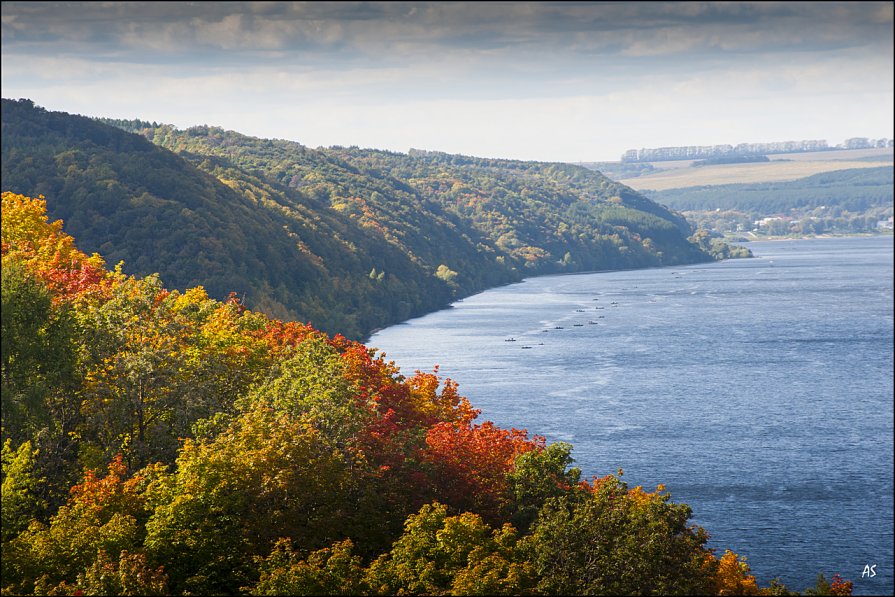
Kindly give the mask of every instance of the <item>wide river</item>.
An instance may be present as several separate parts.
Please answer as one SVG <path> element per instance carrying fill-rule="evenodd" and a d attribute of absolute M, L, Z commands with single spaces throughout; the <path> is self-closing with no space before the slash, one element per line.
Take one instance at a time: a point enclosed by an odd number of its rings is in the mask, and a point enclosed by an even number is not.
<path fill-rule="evenodd" d="M 757 258 L 670 268 L 538 277 L 488 291 L 455 303 L 451 308 L 380 331 L 366 343 L 381 350 L 406 373 L 440 366 L 439 373 L 456 381 L 484 419 L 574 445 L 573 456 L 587 479 L 623 469 L 625 482 L 651 490 L 664 482 L 675 501 L 691 505 L 694 523 L 707 528 L 719 556 L 727 547 L 746 557 L 761 586 L 777 575 L 790 589 L 804 591 L 822 571 L 828 579 L 836 572 L 855 582 L 855 594 L 893 594 L 893 240 L 892 236 L 747 243 Z"/>

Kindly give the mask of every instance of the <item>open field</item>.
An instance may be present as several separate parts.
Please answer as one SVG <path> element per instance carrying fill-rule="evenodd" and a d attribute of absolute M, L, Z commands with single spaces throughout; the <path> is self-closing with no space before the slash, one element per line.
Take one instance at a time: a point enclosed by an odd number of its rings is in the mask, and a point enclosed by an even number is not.
<path fill-rule="evenodd" d="M 770 162 L 716 165 L 691 168 L 692 160 L 661 162 L 652 163 L 662 171 L 638 177 L 618 181 L 637 190 L 663 190 L 708 185 L 773 182 L 794 180 L 819 173 L 852 168 L 878 167 L 886 163 L 893 164 L 893 149 L 866 149 L 769 155 Z"/>

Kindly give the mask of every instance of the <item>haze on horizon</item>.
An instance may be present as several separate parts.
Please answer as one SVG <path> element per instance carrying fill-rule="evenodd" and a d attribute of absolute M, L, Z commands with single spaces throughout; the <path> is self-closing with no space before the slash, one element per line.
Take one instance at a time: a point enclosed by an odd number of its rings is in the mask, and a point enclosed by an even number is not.
<path fill-rule="evenodd" d="M 627 148 L 822 139 L 834 146 L 849 137 L 893 138 L 893 4 L 889 2 L 334 2 L 2 2 L 2 96 L 30 99 L 47 109 L 94 116 L 141 119 L 185 127 L 206 123 L 258 137 L 292 139 L 308 146 L 355 145 L 403 152 L 415 148 L 480 156 L 568 162 L 617 160 Z"/>

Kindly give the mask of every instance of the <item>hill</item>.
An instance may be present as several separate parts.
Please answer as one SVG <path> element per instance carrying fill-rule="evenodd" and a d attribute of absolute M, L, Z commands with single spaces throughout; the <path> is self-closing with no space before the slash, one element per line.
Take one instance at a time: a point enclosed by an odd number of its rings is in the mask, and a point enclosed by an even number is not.
<path fill-rule="evenodd" d="M 878 225 L 893 215 L 893 170 L 891 166 L 862 167 L 820 173 L 793 181 L 747 184 L 735 184 L 692 187 L 644 193 L 654 200 L 686 213 L 688 218 L 701 227 L 719 232 L 753 232 L 776 234 L 869 233 L 885 230 Z"/>
<path fill-rule="evenodd" d="M 28 100 L 2 100 L 2 171 L 4 191 L 46 196 L 49 216 L 62 219 L 86 252 L 101 252 L 113 264 L 123 259 L 125 272 L 141 276 L 157 272 L 175 289 L 201 285 L 216 299 L 236 291 L 246 304 L 276 317 L 310 322 L 324 331 L 360 338 L 377 328 L 445 306 L 453 299 L 534 274 L 668 265 L 704 261 L 712 258 L 687 240 L 691 228 L 682 216 L 656 204 L 631 189 L 585 168 L 560 164 L 483 159 L 420 151 L 404 154 L 355 148 L 311 149 L 290 141 L 259 139 L 205 125 L 186 130 L 140 121 L 100 121 L 41 109 Z"/>
<path fill-rule="evenodd" d="M 426 372 L 405 376 L 372 348 L 292 322 L 283 322 L 246 309 L 238 300 L 214 301 L 201 289 L 167 290 L 156 275 L 138 278 L 107 270 L 100 255 L 84 255 L 58 222 L 48 222 L 44 200 L 3 192 L 2 197 L 2 426 L 3 430 L 2 595 L 405 595 L 790 594 L 777 580 L 761 592 L 745 561 L 730 550 L 716 557 L 705 530 L 690 523 L 691 507 L 673 502 L 666 488 L 629 487 L 617 474 L 583 480 L 571 458 L 571 445 L 485 422 L 453 383 Z M 831 583 L 820 577 L 812 594 L 850 594 L 852 583 L 836 576 Z"/>
<path fill-rule="evenodd" d="M 794 208 L 810 208 L 835 205 L 851 212 L 891 204 L 893 195 L 893 170 L 891 166 L 879 166 L 821 173 L 793 181 L 746 184 L 733 184 L 690 187 L 647 193 L 654 200 L 677 210 L 746 209 L 770 213 L 784 211 Z"/>

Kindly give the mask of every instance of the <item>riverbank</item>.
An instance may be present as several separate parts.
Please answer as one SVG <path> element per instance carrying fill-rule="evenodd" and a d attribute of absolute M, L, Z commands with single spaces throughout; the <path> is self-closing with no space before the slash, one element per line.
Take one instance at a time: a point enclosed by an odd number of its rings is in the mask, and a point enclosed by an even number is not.
<path fill-rule="evenodd" d="M 853 233 L 806 235 L 758 235 L 751 232 L 745 234 L 749 237 L 739 236 L 725 236 L 724 241 L 730 243 L 764 241 L 788 241 L 812 239 L 843 238 L 879 237 L 894 236 L 892 231 L 873 234 L 869 233 Z"/>

